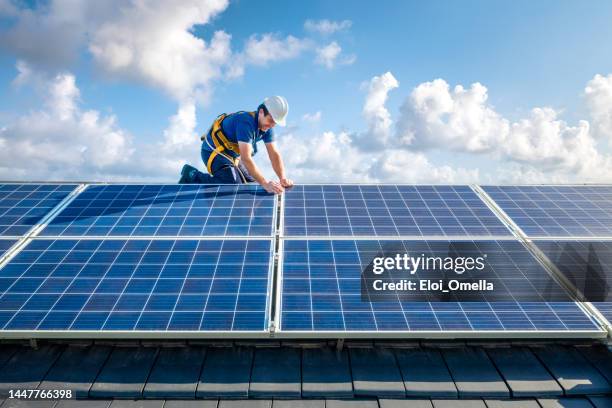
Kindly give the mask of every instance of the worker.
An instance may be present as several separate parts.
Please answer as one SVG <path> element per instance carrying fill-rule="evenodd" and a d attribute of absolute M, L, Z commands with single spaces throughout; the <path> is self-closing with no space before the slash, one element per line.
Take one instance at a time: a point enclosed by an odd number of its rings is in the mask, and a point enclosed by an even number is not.
<path fill-rule="evenodd" d="M 220 184 L 228 183 L 237 184 L 257 182 L 268 192 L 277 194 L 282 193 L 284 189 L 293 185 L 293 181 L 286 177 L 283 161 L 275 143 L 273 128 L 276 124 L 285 127 L 288 108 L 287 100 L 281 96 L 272 96 L 265 99 L 258 107 L 256 111 L 241 111 L 229 114 L 222 114 L 218 116 L 207 133 L 201 137 L 202 142 L 201 155 L 207 170 L 208 175 L 187 164 L 183 166 L 179 183 Z M 257 151 L 257 143 L 261 139 L 264 143 L 273 169 L 278 177 L 279 181 L 267 180 L 255 163 L 252 157 Z"/>

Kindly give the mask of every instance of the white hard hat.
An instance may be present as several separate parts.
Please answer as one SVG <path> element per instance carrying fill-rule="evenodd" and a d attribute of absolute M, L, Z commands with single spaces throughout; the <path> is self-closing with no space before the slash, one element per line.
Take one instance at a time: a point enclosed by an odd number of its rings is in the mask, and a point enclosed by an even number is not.
<path fill-rule="evenodd" d="M 286 126 L 286 118 L 288 111 L 288 104 L 285 98 L 281 96 L 272 96 L 264 99 L 263 103 L 275 122 L 281 126 Z"/>

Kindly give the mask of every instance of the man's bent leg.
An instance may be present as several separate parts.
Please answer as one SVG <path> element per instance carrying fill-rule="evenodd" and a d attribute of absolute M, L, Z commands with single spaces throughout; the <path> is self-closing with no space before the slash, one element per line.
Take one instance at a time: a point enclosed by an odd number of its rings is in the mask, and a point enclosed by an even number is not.
<path fill-rule="evenodd" d="M 216 182 L 211 176 L 200 171 L 194 167 L 187 164 L 185 164 L 182 169 L 181 173 L 181 177 L 178 184 L 212 184 Z"/>

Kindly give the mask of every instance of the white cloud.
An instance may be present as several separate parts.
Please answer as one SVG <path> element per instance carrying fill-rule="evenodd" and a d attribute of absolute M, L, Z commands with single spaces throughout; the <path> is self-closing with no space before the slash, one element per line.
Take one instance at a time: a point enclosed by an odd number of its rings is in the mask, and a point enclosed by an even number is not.
<path fill-rule="evenodd" d="M 588 82 L 584 92 L 588 109 L 593 123 L 593 132 L 596 137 L 605 137 L 612 140 L 612 74 L 604 76 L 598 74 Z"/>
<path fill-rule="evenodd" d="M 199 139 L 198 139 L 195 131 L 197 123 L 196 118 L 195 105 L 192 101 L 188 101 L 179 107 L 178 112 L 170 118 L 170 125 L 164 132 L 164 144 L 165 150 L 179 150 L 185 147 L 193 147 Z"/>
<path fill-rule="evenodd" d="M 473 152 L 482 152 L 494 150 L 506 136 L 509 129 L 508 121 L 499 115 L 487 102 L 487 88 L 479 83 L 474 83 L 468 90 L 458 85 L 451 91 L 448 84 L 442 79 L 437 79 L 431 82 L 426 82 L 419 85 L 413 90 L 400 109 L 400 114 L 397 124 L 397 136 L 401 144 L 410 146 L 417 149 L 421 149 L 444 146 L 445 149 Z"/>
<path fill-rule="evenodd" d="M 473 183 L 478 181 L 479 177 L 479 173 L 478 169 L 467 169 L 460 167 L 456 168 L 449 165 L 445 165 L 437 166 L 428 159 L 423 153 L 404 150 L 394 150 L 391 146 L 387 146 L 387 151 L 380 154 L 378 156 L 369 172 L 371 177 L 379 182 L 418 183 Z"/>
<path fill-rule="evenodd" d="M 338 32 L 348 30 L 352 26 L 352 22 L 349 20 L 335 21 L 331 21 L 327 19 L 317 20 L 309 20 L 311 19 L 305 21 L 304 28 L 308 31 L 325 35 L 329 35 Z"/>
<path fill-rule="evenodd" d="M 4 10 L 10 13 L 16 20 L 15 25 L 1 32 L 0 39 L 0 45 L 21 58 L 41 66 L 58 68 L 64 68 L 70 63 L 76 60 L 78 47 L 84 39 L 84 19 L 80 12 L 84 9 L 77 3 L 73 9 L 65 2 L 55 1 L 37 11 L 26 9 L 18 9 L 14 6 L 10 8 L 3 6 Z M 62 44 L 62 47 L 49 46 L 49 44 Z"/>
<path fill-rule="evenodd" d="M 121 173 L 121 168 L 129 165 L 134 152 L 130 135 L 119 127 L 114 116 L 104 116 L 95 110 L 83 110 L 79 105 L 79 90 L 76 85 L 75 77 L 71 74 L 66 73 L 55 76 L 47 85 L 45 107 L 18 118 L 0 129 L 0 163 L 0 177 L 7 179 L 38 179 L 42 180 L 57 179 L 93 179 L 100 175 L 105 178 Z"/>
<path fill-rule="evenodd" d="M 192 31 L 195 26 L 205 24 L 227 7 L 227 0 L 191 0 L 173 4 L 164 2 L 148 1 L 135 2 L 120 8 L 117 17 L 105 21 L 92 33 L 89 48 L 96 62 L 105 72 L 134 79 L 141 79 L 166 91 L 175 98 L 180 101 L 197 96 L 198 92 L 208 93 L 209 82 L 222 75 L 221 67 L 227 62 L 231 54 L 230 45 L 230 36 L 222 31 L 216 31 L 209 42 L 195 36 Z"/>
<path fill-rule="evenodd" d="M 324 66 L 329 69 L 333 69 L 337 65 L 349 65 L 355 62 L 356 58 L 354 55 L 343 56 L 341 55 L 342 49 L 337 42 L 334 41 L 329 44 L 325 46 L 316 49 L 316 57 L 315 61 L 316 63 Z"/>
<path fill-rule="evenodd" d="M 305 50 L 312 46 L 309 40 L 304 39 L 300 39 L 290 35 L 284 38 L 284 39 L 273 33 L 268 33 L 261 35 L 254 35 L 250 36 L 246 43 L 244 51 L 244 55 L 247 63 L 254 65 L 266 65 L 271 62 L 280 61 L 295 58 L 301 54 Z"/>
<path fill-rule="evenodd" d="M 391 72 L 387 72 L 382 75 L 373 77 L 369 82 L 362 84 L 362 89 L 367 89 L 367 93 L 363 107 L 362 114 L 368 129 L 357 134 L 356 138 L 356 142 L 368 149 L 384 149 L 389 142 L 390 132 L 392 124 L 391 114 L 386 107 L 386 103 L 389 92 L 399 87 L 399 83 Z"/>
<path fill-rule="evenodd" d="M 318 111 L 314 113 L 307 113 L 302 116 L 302 121 L 312 123 L 317 123 L 321 121 L 322 114 L 321 111 Z"/>
<path fill-rule="evenodd" d="M 15 4 L 10 0 L 0 0 L 0 16 L 13 17 L 17 16 L 19 12 L 19 10 Z"/>
<path fill-rule="evenodd" d="M 402 105 L 396 129 L 396 140 L 399 147 L 421 150 L 455 151 L 472 154 L 476 162 L 485 156 L 501 162 L 496 181 L 505 178 L 516 180 L 523 176 L 525 180 L 549 180 L 612 181 L 612 157 L 600 151 L 588 121 L 582 119 L 574 127 L 559 119 L 557 110 L 546 107 L 532 109 L 528 117 L 514 122 L 503 117 L 488 103 L 487 88 L 477 82 L 467 89 L 458 84 L 451 92 L 449 85 L 442 78 L 417 85 Z M 600 133 L 606 130 L 607 113 L 612 111 L 612 104 L 607 98 L 607 79 L 597 75 L 588 85 L 585 92 L 590 105 L 594 123 L 600 127 Z"/>

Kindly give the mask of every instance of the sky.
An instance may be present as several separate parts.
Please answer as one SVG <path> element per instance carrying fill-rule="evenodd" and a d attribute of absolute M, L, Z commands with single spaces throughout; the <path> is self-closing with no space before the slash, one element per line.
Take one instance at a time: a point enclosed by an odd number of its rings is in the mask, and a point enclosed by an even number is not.
<path fill-rule="evenodd" d="M 20 1 L 0 0 L 0 179 L 176 182 L 184 162 L 202 168 L 199 137 L 219 113 L 254 109 L 268 95 L 283 95 L 289 102 L 288 126 L 275 128 L 277 144 L 285 162 L 287 176 L 299 183 L 331 182 L 476 183 L 608 183 L 612 182 L 612 23 L 611 1 L 511 1 L 382 1 L 374 7 L 370 1 L 320 1 L 132 0 L 96 2 L 81 0 Z M 263 148 L 255 158 L 268 178 L 275 177 Z"/>

